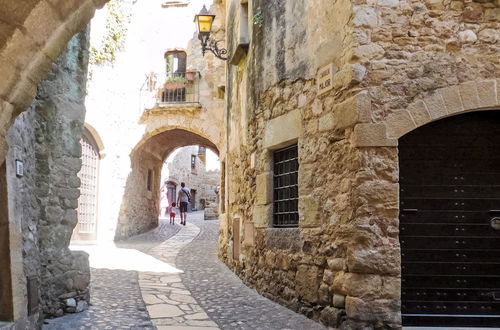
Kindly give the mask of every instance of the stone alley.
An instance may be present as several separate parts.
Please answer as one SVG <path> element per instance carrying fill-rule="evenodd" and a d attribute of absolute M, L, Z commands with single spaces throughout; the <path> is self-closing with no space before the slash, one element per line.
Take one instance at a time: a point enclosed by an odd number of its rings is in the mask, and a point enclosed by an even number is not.
<path fill-rule="evenodd" d="M 217 244 L 219 220 L 203 221 L 203 212 L 194 212 L 189 215 L 187 227 L 180 227 L 178 218 L 175 227 L 164 221 L 158 228 L 147 233 L 135 236 L 122 243 L 106 246 L 71 246 L 76 250 L 84 250 L 90 254 L 90 261 L 92 278 L 91 285 L 91 304 L 89 309 L 81 313 L 69 314 L 59 318 L 46 320 L 43 330 L 81 329 L 143 329 L 178 330 L 245 329 L 325 329 L 321 325 L 309 319 L 265 298 L 247 286 L 217 258 Z"/>

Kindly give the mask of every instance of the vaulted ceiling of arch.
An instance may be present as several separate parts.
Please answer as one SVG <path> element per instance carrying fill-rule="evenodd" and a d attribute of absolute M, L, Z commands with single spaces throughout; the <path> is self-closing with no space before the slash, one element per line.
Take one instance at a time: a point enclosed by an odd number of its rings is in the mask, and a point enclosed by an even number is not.
<path fill-rule="evenodd" d="M 148 140 L 136 151 L 135 155 L 139 157 L 143 153 L 149 153 L 162 160 L 166 159 L 171 152 L 180 147 L 195 145 L 199 145 L 207 148 L 213 151 L 217 154 L 220 154 L 215 144 L 200 135 L 181 129 L 172 129 L 153 136 Z"/>

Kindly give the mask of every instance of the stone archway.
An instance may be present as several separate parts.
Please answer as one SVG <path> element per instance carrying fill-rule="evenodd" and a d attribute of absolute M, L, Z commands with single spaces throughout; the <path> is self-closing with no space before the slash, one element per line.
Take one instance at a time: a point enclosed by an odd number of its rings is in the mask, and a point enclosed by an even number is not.
<path fill-rule="evenodd" d="M 108 0 L 88 0 L 52 1 L 31 0 L 27 1 L 4 1 L 0 6 L 0 14 L 3 24 L 0 30 L 0 70 L 2 74 L 2 82 L 0 86 L 0 126 L 5 133 L 18 114 L 26 110 L 35 97 L 37 86 L 52 68 L 52 63 L 56 61 L 65 48 L 69 40 L 86 26 L 94 14 L 95 10 L 103 7 Z M 0 162 L 4 161 L 7 150 L 4 132 L 0 137 Z"/>
<path fill-rule="evenodd" d="M 397 139 L 409 132 L 428 123 L 444 118 L 455 115 L 475 111 L 490 110 L 500 108 L 500 78 L 495 79 L 478 81 L 470 81 L 454 86 L 437 89 L 427 96 L 410 104 L 407 109 L 403 109 L 392 114 L 385 121 L 378 123 L 362 123 L 355 125 L 352 137 L 352 142 L 355 147 L 392 147 L 397 146 Z"/>
<path fill-rule="evenodd" d="M 441 119 L 461 114 L 479 111 L 487 111 L 500 108 L 500 79 L 472 81 L 436 90 L 424 97 L 416 100 L 406 108 L 398 110 L 388 116 L 385 120 L 376 123 L 362 122 L 370 117 L 360 117 L 350 135 L 350 142 L 359 155 L 363 168 L 368 168 L 377 173 L 377 177 L 351 189 L 367 200 L 366 207 L 381 205 L 387 214 L 385 220 L 391 231 L 388 236 L 392 244 L 383 248 L 378 249 L 380 255 L 364 262 L 363 267 L 372 267 L 376 269 L 375 273 L 380 272 L 379 268 L 385 268 L 386 273 L 391 273 L 394 284 L 392 290 L 384 289 L 382 294 L 397 298 L 398 304 L 390 307 L 391 315 L 400 322 L 401 313 L 400 300 L 400 278 L 399 266 L 401 259 L 398 228 L 400 209 L 398 146 L 399 138 L 418 128 Z M 370 213 L 368 218 L 373 219 L 374 215 Z M 372 111 L 367 102 L 368 108 L 363 110 Z M 387 264 L 392 264 L 392 268 L 386 268 Z M 369 252 L 362 250 L 361 254 Z"/>
<path fill-rule="evenodd" d="M 131 154 L 131 171 L 127 179 L 115 235 L 115 239 L 122 239 L 158 226 L 159 205 L 161 182 L 161 170 L 164 161 L 172 151 L 178 148 L 193 145 L 199 145 L 207 148 L 219 155 L 219 149 L 215 143 L 195 129 L 191 128 L 184 128 L 162 127 L 148 134 L 140 141 Z"/>

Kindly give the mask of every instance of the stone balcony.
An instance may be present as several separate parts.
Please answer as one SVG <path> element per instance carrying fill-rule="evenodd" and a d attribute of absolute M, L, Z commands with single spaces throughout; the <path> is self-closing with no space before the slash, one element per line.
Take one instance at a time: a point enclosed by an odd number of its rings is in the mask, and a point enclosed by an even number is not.
<path fill-rule="evenodd" d="M 145 120 L 152 115 L 156 115 L 178 113 L 196 114 L 203 109 L 199 101 L 200 72 L 196 71 L 188 71 L 186 72 L 171 74 L 162 76 L 154 73 L 149 74 L 141 90 L 140 96 L 141 98 L 141 122 Z"/>

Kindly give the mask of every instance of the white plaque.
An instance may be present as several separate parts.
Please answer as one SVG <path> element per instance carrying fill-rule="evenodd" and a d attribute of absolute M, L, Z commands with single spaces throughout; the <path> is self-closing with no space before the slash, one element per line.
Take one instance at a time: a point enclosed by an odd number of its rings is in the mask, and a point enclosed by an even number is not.
<path fill-rule="evenodd" d="M 336 66 L 332 63 L 322 67 L 318 70 L 317 81 L 318 91 L 318 95 L 324 94 L 332 89 L 333 89 L 333 76 L 336 71 Z"/>

